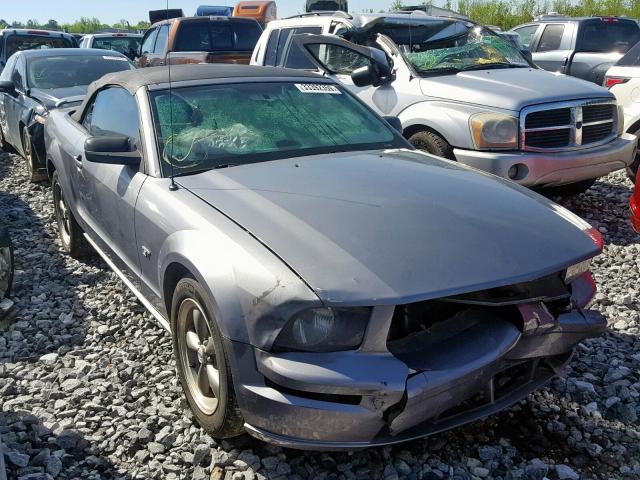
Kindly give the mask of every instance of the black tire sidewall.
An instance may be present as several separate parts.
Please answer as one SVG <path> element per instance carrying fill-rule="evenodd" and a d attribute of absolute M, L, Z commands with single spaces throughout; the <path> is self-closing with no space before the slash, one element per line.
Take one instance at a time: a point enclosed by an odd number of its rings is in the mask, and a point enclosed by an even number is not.
<path fill-rule="evenodd" d="M 204 290 L 194 278 L 184 278 L 178 282 L 172 299 L 171 312 L 171 323 L 174 353 L 178 375 L 188 403 L 199 424 L 214 435 L 224 437 L 230 409 L 234 407 L 234 395 L 229 363 L 220 331 L 215 318 L 213 306 Z M 212 415 L 207 415 L 199 409 L 188 388 L 178 340 L 177 316 L 180 305 L 187 298 L 193 299 L 201 306 L 207 318 L 214 342 L 216 351 L 216 360 L 219 373 L 220 389 L 220 395 L 218 399 L 218 407 Z"/>
<path fill-rule="evenodd" d="M 69 233 L 69 242 L 66 242 L 63 234 L 58 203 L 56 200 L 56 189 L 58 188 L 63 198 L 64 198 L 64 193 L 61 185 L 59 181 L 59 176 L 57 171 L 54 171 L 51 184 L 55 216 L 58 229 L 58 236 L 65 251 L 73 256 L 77 248 L 77 244 L 79 241 L 78 237 L 79 233 L 77 228 L 71 211 L 68 212 L 71 217 L 71 227 Z M 69 209 L 68 203 L 66 208 Z"/>
<path fill-rule="evenodd" d="M 419 131 L 410 136 L 409 141 L 415 148 L 440 157 L 451 160 L 454 159 L 451 148 L 447 141 L 439 135 L 430 131 Z"/>

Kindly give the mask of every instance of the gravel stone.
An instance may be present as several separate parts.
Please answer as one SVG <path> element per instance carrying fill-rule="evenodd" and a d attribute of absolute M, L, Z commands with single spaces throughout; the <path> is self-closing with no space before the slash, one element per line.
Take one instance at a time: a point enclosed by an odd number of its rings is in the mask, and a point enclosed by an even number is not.
<path fill-rule="evenodd" d="M 13 296 L 16 315 L 10 322 L 0 323 L 0 431 L 9 479 L 151 479 L 192 478 L 198 480 L 334 479 L 523 480 L 548 478 L 562 480 L 593 479 L 599 480 L 640 478 L 640 286 L 640 238 L 630 227 L 627 207 L 632 185 L 620 171 L 601 179 L 585 194 L 559 202 L 604 232 L 606 244 L 603 254 L 592 261 L 592 272 L 600 290 L 590 308 L 603 312 L 612 328 L 602 336 L 581 342 L 564 378 L 557 378 L 506 411 L 438 435 L 392 447 L 373 448 L 352 452 L 311 452 L 286 450 L 245 437 L 217 442 L 193 422 L 176 376 L 170 337 L 97 256 L 78 262 L 63 253 L 58 238 L 48 185 L 28 183 L 24 163 L 17 155 L 0 154 L 0 222 L 8 226 L 16 247 L 16 271 Z"/>

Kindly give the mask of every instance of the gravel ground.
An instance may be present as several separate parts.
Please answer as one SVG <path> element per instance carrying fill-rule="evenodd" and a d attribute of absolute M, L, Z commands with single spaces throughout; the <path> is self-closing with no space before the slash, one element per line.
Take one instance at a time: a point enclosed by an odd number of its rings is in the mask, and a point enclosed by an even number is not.
<path fill-rule="evenodd" d="M 48 186 L 27 184 L 23 163 L 14 155 L 0 154 L 0 222 L 9 224 L 16 248 L 15 298 L 18 315 L 0 326 L 0 427 L 10 479 L 161 478 L 225 479 L 299 478 L 467 479 L 472 478 L 517 479 L 640 478 L 640 379 L 640 344 L 638 312 L 639 239 L 629 227 L 627 205 L 632 186 L 623 173 L 611 174 L 586 193 L 564 204 L 601 229 L 607 242 L 605 253 L 595 262 L 594 273 L 600 288 L 595 307 L 608 315 L 611 330 L 602 337 L 581 343 L 566 379 L 558 379 L 508 411 L 440 435 L 390 448 L 378 448 L 352 453 L 321 454 L 285 450 L 260 443 L 246 436 L 227 442 L 216 442 L 192 422 L 175 375 L 169 337 L 99 259 L 83 263 L 67 258 L 59 249 Z"/>

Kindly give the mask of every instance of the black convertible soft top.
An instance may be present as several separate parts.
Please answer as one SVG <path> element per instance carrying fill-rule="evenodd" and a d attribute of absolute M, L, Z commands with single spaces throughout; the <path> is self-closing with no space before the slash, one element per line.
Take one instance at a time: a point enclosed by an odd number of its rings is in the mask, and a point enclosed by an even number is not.
<path fill-rule="evenodd" d="M 171 80 L 172 84 L 184 82 L 212 79 L 237 78 L 265 78 L 284 77 L 307 78 L 319 81 L 327 80 L 315 73 L 299 70 L 257 66 L 222 64 L 191 64 L 189 65 L 179 65 L 171 66 Z M 80 121 L 81 112 L 85 110 L 86 104 L 96 91 L 108 86 L 119 86 L 127 89 L 132 95 L 141 87 L 169 83 L 169 67 L 163 66 L 161 67 L 152 67 L 113 73 L 104 76 L 90 85 L 83 103 L 73 115 L 75 121 Z"/>

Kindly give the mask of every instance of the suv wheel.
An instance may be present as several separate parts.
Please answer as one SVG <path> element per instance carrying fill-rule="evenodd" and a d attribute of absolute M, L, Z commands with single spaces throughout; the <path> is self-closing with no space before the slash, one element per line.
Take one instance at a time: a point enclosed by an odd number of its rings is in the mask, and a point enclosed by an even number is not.
<path fill-rule="evenodd" d="M 58 172 L 54 171 L 52 178 L 52 194 L 56 221 L 58 226 L 59 236 L 64 250 L 73 258 L 80 258 L 86 256 L 89 252 L 89 246 L 85 238 L 82 230 L 75 219 L 65 200 L 59 180 Z"/>
<path fill-rule="evenodd" d="M 243 419 L 236 401 L 232 376 L 226 351 L 207 295 L 198 282 L 191 278 L 185 278 L 178 283 L 173 298 L 171 312 L 171 326 L 173 334 L 173 343 L 178 375 L 190 407 L 198 423 L 216 438 L 229 438 L 243 433 Z"/>
<path fill-rule="evenodd" d="M 26 162 L 28 175 L 31 182 L 37 182 L 45 180 L 47 176 L 39 172 L 37 166 L 34 162 L 33 143 L 27 128 L 24 126 L 22 133 L 22 147 L 24 152 L 23 156 Z"/>
<path fill-rule="evenodd" d="M 408 138 L 409 142 L 415 147 L 428 153 L 451 160 L 455 160 L 452 146 L 442 137 L 434 132 L 425 130 L 415 133 Z"/>

